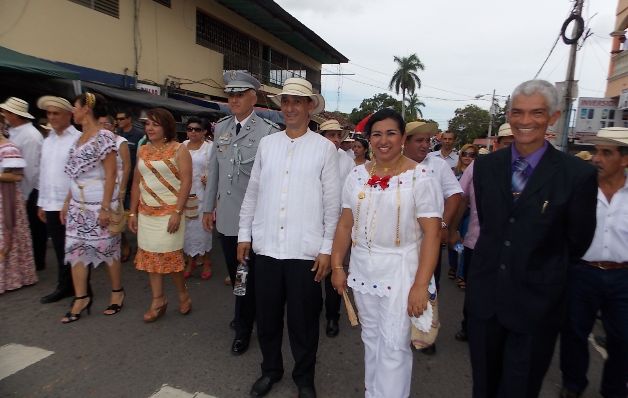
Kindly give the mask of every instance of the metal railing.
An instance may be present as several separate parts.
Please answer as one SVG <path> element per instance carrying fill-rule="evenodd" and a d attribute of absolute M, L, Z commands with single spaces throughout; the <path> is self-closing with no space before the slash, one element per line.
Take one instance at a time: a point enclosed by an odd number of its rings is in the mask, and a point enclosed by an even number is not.
<path fill-rule="evenodd" d="M 628 73 L 628 51 L 625 50 L 613 56 L 613 70 L 611 74 L 610 79 L 618 78 L 620 76 Z"/>

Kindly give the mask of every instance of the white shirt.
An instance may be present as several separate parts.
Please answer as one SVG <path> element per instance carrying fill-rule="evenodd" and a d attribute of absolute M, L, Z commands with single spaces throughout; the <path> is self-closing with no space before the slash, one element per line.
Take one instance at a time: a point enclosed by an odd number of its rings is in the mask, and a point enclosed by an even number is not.
<path fill-rule="evenodd" d="M 612 196 L 610 204 L 602 191 L 598 187 L 597 206 L 597 210 L 596 215 L 597 219 L 594 237 L 592 243 L 582 259 L 586 261 L 597 261 L 628 262 L 628 250 L 625 243 L 628 242 L 628 177 L 624 185 Z"/>
<path fill-rule="evenodd" d="M 260 143 L 240 213 L 238 242 L 252 242 L 255 253 L 279 259 L 292 259 L 313 260 L 320 254 L 330 254 L 334 234 L 340 211 L 340 181 L 338 177 L 338 158 L 336 148 L 329 140 L 308 129 L 304 135 L 293 140 L 283 131 L 263 137 Z"/>
<path fill-rule="evenodd" d="M 351 171 L 355 166 L 354 160 L 343 150 L 340 148 L 337 150 L 338 154 L 338 159 L 339 175 L 340 187 L 344 186 L 344 182 Z"/>
<path fill-rule="evenodd" d="M 434 177 L 440 185 L 442 191 L 445 199 L 446 199 L 455 194 L 464 192 L 459 182 L 456 178 L 452 170 L 446 161 L 439 157 L 435 156 L 429 156 L 429 152 L 420 165 L 431 169 Z"/>
<path fill-rule="evenodd" d="M 78 139 L 82 133 L 71 125 L 59 135 L 52 129 L 47 137 L 43 141 L 40 168 L 40 185 L 37 206 L 42 208 L 45 211 L 60 211 L 70 188 L 70 177 L 64 172 L 64 168 L 67 162 L 70 149 Z"/>
<path fill-rule="evenodd" d="M 9 128 L 9 132 L 10 140 L 19 148 L 26 163 L 24 170 L 24 175 L 20 185 L 25 200 L 27 200 L 33 189 L 39 189 L 40 160 L 42 144 L 44 139 L 41 133 L 34 127 L 32 123 L 28 122 L 20 126 Z"/>
<path fill-rule="evenodd" d="M 450 168 L 454 168 L 457 165 L 459 158 L 458 154 L 453 151 L 447 156 L 443 156 L 441 150 L 433 152 L 429 152 L 426 157 L 436 157 L 446 161 Z"/>

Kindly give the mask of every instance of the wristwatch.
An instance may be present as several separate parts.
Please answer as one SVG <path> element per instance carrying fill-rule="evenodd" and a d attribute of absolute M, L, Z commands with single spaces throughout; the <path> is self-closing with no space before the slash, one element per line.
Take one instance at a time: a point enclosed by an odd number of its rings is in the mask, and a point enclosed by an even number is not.
<path fill-rule="evenodd" d="M 441 224 L 441 228 L 444 229 L 448 229 L 448 224 L 446 222 L 442 221 Z"/>

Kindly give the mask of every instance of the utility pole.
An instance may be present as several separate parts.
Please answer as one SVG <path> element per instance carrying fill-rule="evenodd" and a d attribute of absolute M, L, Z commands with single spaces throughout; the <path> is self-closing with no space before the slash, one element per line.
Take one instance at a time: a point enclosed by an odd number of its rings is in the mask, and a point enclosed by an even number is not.
<path fill-rule="evenodd" d="M 488 130 L 487 141 L 487 149 L 490 153 L 491 150 L 492 144 L 491 136 L 492 138 L 492 130 L 494 118 L 495 108 L 495 92 L 496 90 L 494 88 L 491 99 L 491 104 L 489 110 L 490 118 Z"/>
<path fill-rule="evenodd" d="M 569 62 L 567 69 L 565 97 L 562 109 L 562 114 L 558 126 L 558 131 L 560 135 L 559 148 L 562 152 L 567 152 L 568 148 L 568 141 L 570 117 L 572 109 L 575 82 L 574 80 L 576 61 L 576 56 L 578 44 L 578 39 L 581 34 L 584 27 L 581 25 L 583 22 L 581 17 L 584 0 L 575 0 L 576 2 L 570 18 L 573 20 L 572 36 Z M 580 34 L 577 33 L 580 29 Z"/>

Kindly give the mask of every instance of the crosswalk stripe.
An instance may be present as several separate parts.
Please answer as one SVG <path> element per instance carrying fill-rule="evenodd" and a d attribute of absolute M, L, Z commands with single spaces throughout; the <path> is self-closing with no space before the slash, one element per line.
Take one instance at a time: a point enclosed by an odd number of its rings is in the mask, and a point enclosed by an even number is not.
<path fill-rule="evenodd" d="M 191 393 L 169 386 L 166 384 L 164 384 L 159 391 L 149 397 L 150 398 L 216 398 L 218 397 L 208 395 L 201 392 Z"/>
<path fill-rule="evenodd" d="M 20 344 L 8 344 L 0 347 L 0 380 L 12 375 L 29 366 L 40 361 L 53 354 L 54 352 L 36 347 L 25 346 Z"/>

